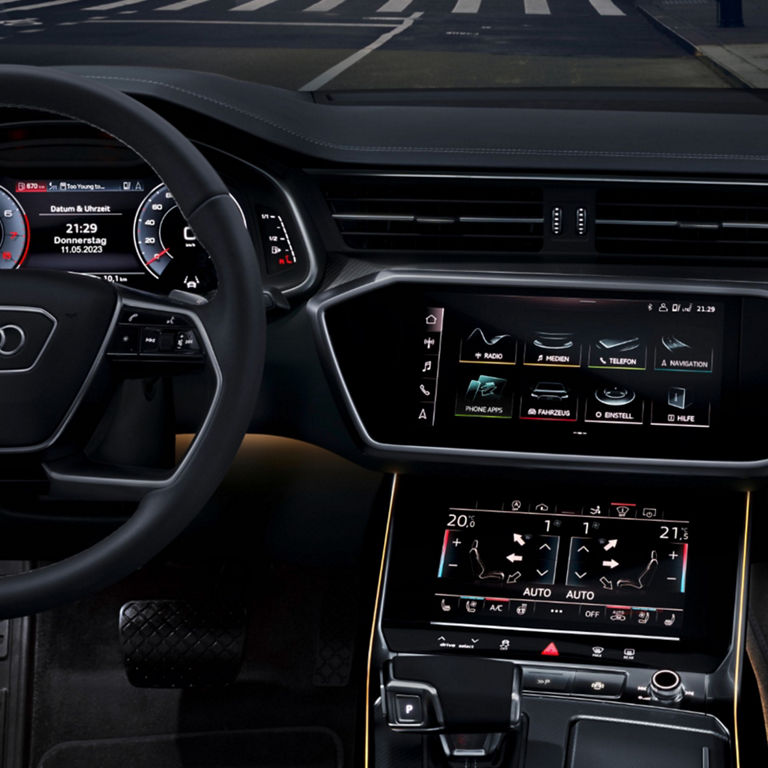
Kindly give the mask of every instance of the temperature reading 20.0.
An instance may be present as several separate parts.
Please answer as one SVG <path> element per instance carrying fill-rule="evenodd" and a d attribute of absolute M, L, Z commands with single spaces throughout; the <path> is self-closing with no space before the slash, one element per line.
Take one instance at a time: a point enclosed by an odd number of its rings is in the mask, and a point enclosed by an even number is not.
<path fill-rule="evenodd" d="M 685 526 L 673 526 L 661 525 L 659 538 L 663 540 L 684 541 L 688 541 L 688 528 Z"/>
<path fill-rule="evenodd" d="M 474 515 L 450 513 L 448 517 L 448 528 L 474 528 L 476 524 L 475 517 Z"/>

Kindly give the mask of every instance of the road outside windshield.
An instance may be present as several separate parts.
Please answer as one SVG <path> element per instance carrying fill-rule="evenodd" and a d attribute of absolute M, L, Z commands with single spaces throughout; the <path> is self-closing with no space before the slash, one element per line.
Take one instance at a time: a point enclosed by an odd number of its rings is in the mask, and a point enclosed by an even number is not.
<path fill-rule="evenodd" d="M 577 87 L 768 88 L 768 0 L 545 0 L 0 0 L 0 61 L 5 63 L 169 66 L 203 70 L 297 90 L 456 88 L 570 88 Z"/>

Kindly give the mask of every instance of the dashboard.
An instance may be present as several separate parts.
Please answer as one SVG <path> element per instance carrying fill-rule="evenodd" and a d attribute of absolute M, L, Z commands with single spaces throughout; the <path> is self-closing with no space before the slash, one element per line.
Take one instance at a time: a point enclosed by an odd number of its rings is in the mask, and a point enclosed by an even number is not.
<path fill-rule="evenodd" d="M 452 737 L 509 732 L 510 765 L 523 765 L 526 743 L 531 766 L 562 766 L 588 721 L 607 732 L 617 720 L 640 728 L 638 742 L 657 744 L 656 736 L 695 740 L 693 765 L 726 765 L 738 749 L 736 704 L 744 672 L 745 604 L 750 553 L 761 557 L 749 513 L 767 474 L 768 284 L 768 186 L 764 104 L 727 93 L 716 115 L 702 101 L 632 111 L 616 95 L 597 106 L 486 104 L 463 108 L 433 94 L 425 106 L 388 94 L 308 97 L 207 75 L 127 69 L 89 71 L 151 105 L 184 130 L 216 167 L 236 200 L 261 262 L 270 317 L 264 385 L 251 431 L 289 436 L 326 448 L 385 477 L 368 564 L 377 575 L 368 653 L 366 742 L 371 764 L 429 768 L 464 764 Z M 216 269 L 158 176 L 112 139 L 73 124 L 7 109 L 0 130 L 0 269 L 73 271 L 143 291 L 213 294 Z M 165 407 L 150 413 L 159 434 L 193 432 L 203 386 L 197 365 L 159 371 L 169 382 Z M 129 368 L 112 353 L 112 366 L 145 383 L 149 375 L 133 351 Z M 130 423 L 144 392 L 116 399 L 114 409 Z M 489 742 L 473 746 L 475 764 L 499 764 Z M 135 460 L 127 441 L 115 439 L 126 466 Z M 483 696 L 505 703 L 503 724 L 497 714 Z M 105 445 L 114 423 L 96 422 Z M 651 754 L 660 765 L 672 764 L 665 753 Z M 76 434 L 77 451 L 92 444 Z"/>

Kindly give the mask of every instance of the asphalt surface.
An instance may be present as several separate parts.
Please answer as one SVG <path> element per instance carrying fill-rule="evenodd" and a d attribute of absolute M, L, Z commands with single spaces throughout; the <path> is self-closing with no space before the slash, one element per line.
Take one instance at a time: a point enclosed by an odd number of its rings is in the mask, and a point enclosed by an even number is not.
<path fill-rule="evenodd" d="M 730 84 L 698 57 L 691 55 L 650 24 L 628 0 L 0 0 L 0 62 L 53 64 L 132 64 L 200 69 L 294 89 L 537 87 L 726 87 Z"/>

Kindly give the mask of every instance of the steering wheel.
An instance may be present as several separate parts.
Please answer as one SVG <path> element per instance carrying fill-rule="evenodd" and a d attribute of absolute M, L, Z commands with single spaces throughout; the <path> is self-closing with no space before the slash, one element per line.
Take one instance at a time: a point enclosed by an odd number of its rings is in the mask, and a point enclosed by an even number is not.
<path fill-rule="evenodd" d="M 80 275 L 19 270 L 0 273 L 0 324 L 5 330 L 0 359 L 0 454 L 36 454 L 55 445 L 106 359 L 121 322 L 140 313 L 180 322 L 199 346 L 198 356 L 215 378 L 215 389 L 202 424 L 183 460 L 173 471 L 163 473 L 106 467 L 94 472 L 75 462 L 53 461 L 45 464 L 52 498 L 133 499 L 139 502 L 134 514 L 111 534 L 89 548 L 56 563 L 0 579 L 0 617 L 26 615 L 73 600 L 122 579 L 163 549 L 194 519 L 223 478 L 239 446 L 254 411 L 264 360 L 265 317 L 259 263 L 239 210 L 221 179 L 202 155 L 178 130 L 141 103 L 113 89 L 70 74 L 23 66 L 0 66 L 3 106 L 44 111 L 86 123 L 114 137 L 138 154 L 168 186 L 190 227 L 215 262 L 218 290 L 207 300 L 179 292 L 166 298 L 129 291 L 115 284 Z"/>

